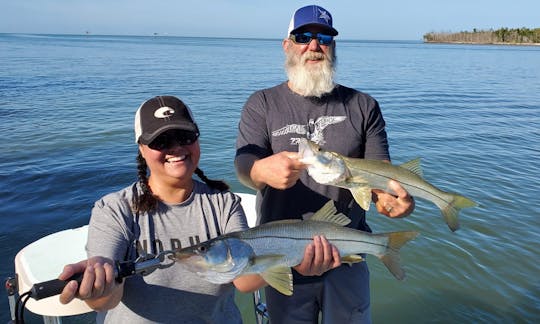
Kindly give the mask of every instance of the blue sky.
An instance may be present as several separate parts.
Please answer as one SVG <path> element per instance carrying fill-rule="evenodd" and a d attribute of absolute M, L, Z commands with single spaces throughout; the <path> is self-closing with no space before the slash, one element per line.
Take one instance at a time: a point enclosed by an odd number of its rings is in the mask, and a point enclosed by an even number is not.
<path fill-rule="evenodd" d="M 386 40 L 420 40 L 426 32 L 457 31 L 506 27 L 513 28 L 521 27 L 540 28 L 540 0 L 369 0 L 300 1 L 290 0 L 210 0 L 206 1 L 174 0 L 87 0 L 0 0 L 0 33 L 29 33 L 82 34 L 88 31 L 93 34 L 124 35 L 151 35 L 156 32 L 161 35 L 274 38 L 284 38 L 291 15 L 296 8 L 309 4 L 318 4 L 329 10 L 332 14 L 341 39 Z"/>

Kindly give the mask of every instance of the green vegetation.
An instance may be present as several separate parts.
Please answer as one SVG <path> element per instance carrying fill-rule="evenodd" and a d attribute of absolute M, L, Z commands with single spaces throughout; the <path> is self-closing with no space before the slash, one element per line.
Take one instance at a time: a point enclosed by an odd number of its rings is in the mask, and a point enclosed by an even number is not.
<path fill-rule="evenodd" d="M 473 31 L 464 31 L 456 33 L 444 32 L 437 33 L 433 32 L 428 33 L 423 36 L 424 42 L 455 43 L 469 43 L 492 44 L 540 44 L 540 28 L 531 29 L 523 27 L 524 28 L 502 28 L 495 30 L 481 30 L 473 29 Z"/>

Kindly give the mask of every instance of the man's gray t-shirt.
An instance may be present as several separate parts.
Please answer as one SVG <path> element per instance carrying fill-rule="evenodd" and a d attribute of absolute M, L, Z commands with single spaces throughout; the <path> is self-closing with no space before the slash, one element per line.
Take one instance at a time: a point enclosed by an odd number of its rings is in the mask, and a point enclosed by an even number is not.
<path fill-rule="evenodd" d="M 237 156 L 246 153 L 263 158 L 282 151 L 298 152 L 298 139 L 307 138 L 317 143 L 326 150 L 337 152 L 348 157 L 386 160 L 390 159 L 384 121 L 377 101 L 367 94 L 339 85 L 329 94 L 321 98 L 301 96 L 291 91 L 286 82 L 271 88 L 258 91 L 251 95 L 247 101 L 242 112 L 237 141 Z M 261 223 L 282 219 L 307 219 L 330 199 L 334 200 L 339 211 L 346 213 L 352 220 L 350 226 L 359 229 L 369 231 L 363 211 L 356 203 L 348 190 L 316 183 L 306 172 L 302 172 L 300 179 L 293 187 L 285 190 L 274 189 L 268 186 L 258 193 L 263 199 L 257 203 L 260 205 L 259 216 Z"/>
<path fill-rule="evenodd" d="M 247 222 L 238 196 L 230 192 L 219 192 L 196 180 L 191 196 L 184 202 L 172 205 L 160 203 L 157 212 L 139 214 L 133 213 L 131 208 L 134 191 L 139 189 L 137 183 L 117 192 L 106 195 L 95 203 L 90 221 L 87 246 L 88 256 L 103 256 L 116 260 L 131 260 L 144 253 L 156 254 L 164 250 L 190 246 L 225 233 L 248 229 Z M 171 261 L 166 268 L 158 269 L 146 276 L 135 276 L 125 279 L 123 298 L 118 306 L 107 312 L 98 315 L 98 319 L 105 317 L 106 323 L 241 323 L 241 316 L 234 302 L 234 287 L 232 283 L 220 285 L 208 282 Z"/>

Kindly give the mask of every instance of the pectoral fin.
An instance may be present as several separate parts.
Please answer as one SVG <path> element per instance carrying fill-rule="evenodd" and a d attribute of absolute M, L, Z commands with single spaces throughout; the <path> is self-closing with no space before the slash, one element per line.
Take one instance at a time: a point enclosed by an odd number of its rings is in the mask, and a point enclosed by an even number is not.
<path fill-rule="evenodd" d="M 366 186 L 357 186 L 359 187 L 354 187 L 350 188 L 350 190 L 355 200 L 359 205 L 363 209 L 367 211 L 369 208 L 372 198 L 371 188 Z"/>
<path fill-rule="evenodd" d="M 291 269 L 292 268 L 288 267 L 279 266 L 277 267 L 270 268 L 261 274 L 261 277 L 272 287 L 281 293 L 290 297 L 293 293 L 293 279 Z"/>
<path fill-rule="evenodd" d="M 351 265 L 354 263 L 365 261 L 365 260 L 362 256 L 358 255 L 349 255 L 342 257 L 341 260 L 342 263 L 346 263 L 350 265 Z"/>

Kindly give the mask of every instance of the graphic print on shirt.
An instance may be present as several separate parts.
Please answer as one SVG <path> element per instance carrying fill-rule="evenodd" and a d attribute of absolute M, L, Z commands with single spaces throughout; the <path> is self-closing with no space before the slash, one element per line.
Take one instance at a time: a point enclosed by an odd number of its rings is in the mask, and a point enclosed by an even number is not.
<path fill-rule="evenodd" d="M 326 142 L 324 138 L 324 131 L 328 126 L 336 124 L 343 122 L 346 118 L 346 116 L 321 116 L 315 120 L 311 118 L 307 121 L 309 122 L 305 125 L 297 124 L 293 124 L 287 125 L 279 129 L 272 132 L 272 136 L 276 137 L 291 134 L 295 134 L 302 135 L 302 137 L 291 137 L 291 145 L 298 145 L 300 138 L 306 138 L 320 145 L 324 145 Z"/>
<path fill-rule="evenodd" d="M 136 243 L 138 255 L 153 254 L 158 254 L 164 251 L 178 249 L 195 245 L 200 243 L 201 241 L 198 235 L 188 237 L 188 242 L 184 242 L 184 244 L 182 244 L 181 240 L 177 238 L 172 238 L 164 242 L 159 239 L 153 239 L 150 247 L 149 242 L 145 239 L 141 241 L 137 240 Z"/>

